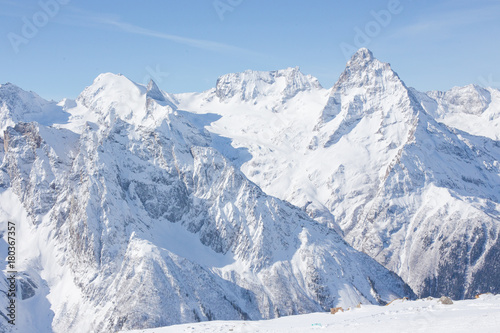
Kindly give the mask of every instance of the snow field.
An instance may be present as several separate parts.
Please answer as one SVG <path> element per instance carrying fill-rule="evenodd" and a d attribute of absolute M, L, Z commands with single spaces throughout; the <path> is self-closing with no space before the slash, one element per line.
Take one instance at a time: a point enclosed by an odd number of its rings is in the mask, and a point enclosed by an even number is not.
<path fill-rule="evenodd" d="M 441 304 L 438 299 L 422 299 L 414 301 L 397 300 L 386 306 L 365 305 L 332 315 L 328 313 L 314 313 L 303 315 L 283 317 L 276 319 L 252 322 L 242 321 L 218 321 L 179 325 L 154 329 L 129 331 L 126 333 L 174 333 L 189 332 L 224 333 L 228 332 L 267 333 L 322 332 L 365 333 L 383 332 L 388 333 L 419 332 L 479 332 L 484 333 L 500 331 L 500 295 L 484 294 L 477 299 L 457 301 L 450 305 Z"/>

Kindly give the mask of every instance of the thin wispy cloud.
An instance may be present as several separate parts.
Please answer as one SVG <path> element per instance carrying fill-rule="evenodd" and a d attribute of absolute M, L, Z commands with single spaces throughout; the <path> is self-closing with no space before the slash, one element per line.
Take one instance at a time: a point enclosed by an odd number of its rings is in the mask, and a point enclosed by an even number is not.
<path fill-rule="evenodd" d="M 125 32 L 152 37 L 168 40 L 178 43 L 198 48 L 203 49 L 214 51 L 242 52 L 246 53 L 253 52 L 245 49 L 221 43 L 208 40 L 196 39 L 179 36 L 156 31 L 148 29 L 134 25 L 124 22 L 118 21 L 109 21 L 101 22 L 106 25 L 113 26 Z"/>
<path fill-rule="evenodd" d="M 176 43 L 185 45 L 200 49 L 222 53 L 245 54 L 245 55 L 262 57 L 264 55 L 260 53 L 224 43 L 208 40 L 192 38 L 171 34 L 146 28 L 125 22 L 116 16 L 105 15 L 86 11 L 73 7 L 70 10 L 74 13 L 65 20 L 59 23 L 72 25 L 87 26 L 102 29 L 112 29 L 127 33 L 146 36 L 170 41 Z"/>

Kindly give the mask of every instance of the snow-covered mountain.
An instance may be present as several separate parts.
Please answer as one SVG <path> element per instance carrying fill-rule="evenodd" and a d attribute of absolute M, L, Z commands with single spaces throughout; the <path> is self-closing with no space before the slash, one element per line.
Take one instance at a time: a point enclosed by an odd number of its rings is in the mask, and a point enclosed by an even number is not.
<path fill-rule="evenodd" d="M 319 81 L 310 75 L 305 75 L 301 73 L 298 67 L 268 72 L 261 72 L 248 70 L 242 73 L 234 73 L 221 76 L 217 81 L 215 91 L 216 96 L 222 101 L 226 101 L 235 98 L 244 101 L 262 101 L 262 98 L 269 97 L 279 101 L 279 96 L 283 100 L 290 98 L 302 91 L 321 88 Z"/>
<path fill-rule="evenodd" d="M 500 270 L 496 258 L 500 250 L 499 226 L 500 208 L 500 143 L 492 138 L 472 135 L 462 130 L 446 126 L 440 122 L 450 112 L 483 114 L 494 107 L 493 98 L 487 99 L 487 91 L 493 96 L 497 90 L 477 88 L 458 90 L 435 102 L 448 105 L 446 111 L 431 110 L 432 98 L 407 87 L 387 63 L 379 62 L 368 49 L 361 49 L 350 60 L 335 86 L 329 90 L 317 87 L 301 90 L 281 102 L 279 112 L 273 112 L 256 95 L 249 99 L 219 102 L 225 99 L 211 90 L 200 94 L 183 94 L 178 96 L 179 108 L 206 115 L 212 122 L 207 128 L 213 136 L 228 138 L 239 154 L 227 155 L 240 163 L 242 171 L 266 192 L 297 205 L 322 224 L 340 229 L 347 241 L 357 249 L 365 252 L 402 277 L 420 295 L 450 295 L 456 298 L 470 297 L 478 293 L 487 291 L 500 292 Z M 238 79 L 235 85 L 246 86 Z M 252 77 L 252 85 L 259 86 Z"/>
<path fill-rule="evenodd" d="M 412 91 L 426 111 L 439 121 L 447 125 L 478 136 L 485 136 L 495 140 L 500 140 L 500 90 L 492 88 L 483 88 L 473 84 L 463 87 L 455 87 L 446 92 L 434 91 L 423 93 L 413 90 Z"/>
<path fill-rule="evenodd" d="M 15 222 L 17 230 L 17 264 L 18 278 L 17 325 L 21 330 L 43 332 L 101 332 L 162 326 L 204 320 L 227 319 L 264 319 L 323 310 L 333 306 L 352 306 L 360 303 L 383 304 L 397 297 L 413 295 L 411 289 L 397 276 L 366 255 L 353 249 L 332 228 L 311 219 L 306 213 L 284 201 L 268 195 L 246 177 L 238 167 L 248 156 L 217 135 L 202 128 L 214 118 L 209 115 L 197 115 L 177 109 L 180 97 L 163 93 L 152 81 L 147 87 L 136 84 L 121 75 L 102 74 L 74 101 L 67 100 L 56 105 L 11 85 L 2 86 L 1 115 L 6 127 L 1 136 L 0 199 L 0 249 L 6 253 L 7 221 Z M 305 94 L 325 95 L 325 91 L 309 77 L 304 77 L 295 69 L 271 74 L 275 81 L 287 84 L 274 90 L 283 100 L 306 101 Z M 48 106 L 63 118 L 41 117 L 43 121 L 31 122 L 30 114 L 42 114 Z M 0 288 L 5 292 L 7 285 L 5 278 L 1 279 Z M 230 105 L 222 97 L 211 102 Z M 9 327 L 2 315 L 0 326 Z M 1 300 L 7 302 L 6 293 L 1 293 Z"/>
<path fill-rule="evenodd" d="M 62 107 L 55 102 L 46 101 L 35 93 L 25 91 L 10 83 L 5 84 L 0 84 L 0 130 L 2 138 L 3 133 L 7 126 L 13 126 L 20 121 L 27 121 L 25 122 L 35 121 L 44 125 L 48 125 L 56 122 L 63 123 L 68 119 L 69 115 L 63 111 Z M 65 104 L 64 100 L 61 104 Z"/>

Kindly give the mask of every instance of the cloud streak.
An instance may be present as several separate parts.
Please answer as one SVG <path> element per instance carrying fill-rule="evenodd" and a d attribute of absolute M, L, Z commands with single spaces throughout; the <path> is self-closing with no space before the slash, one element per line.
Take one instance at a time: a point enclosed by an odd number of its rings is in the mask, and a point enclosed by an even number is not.
<path fill-rule="evenodd" d="M 117 21 L 109 21 L 105 22 L 102 22 L 108 25 L 116 27 L 120 30 L 134 34 L 147 36 L 157 38 L 163 39 L 186 45 L 202 49 L 213 51 L 225 51 L 229 52 L 246 53 L 252 52 L 245 49 L 217 42 L 206 40 L 189 38 L 165 33 L 152 30 L 144 28 L 138 26 L 123 22 Z"/>
<path fill-rule="evenodd" d="M 264 55 L 260 53 L 235 46 L 209 40 L 190 38 L 145 28 L 122 21 L 119 17 L 112 17 L 80 10 L 74 7 L 71 9 L 75 13 L 71 19 L 62 24 L 91 26 L 95 28 L 99 28 L 103 29 L 110 28 L 123 32 L 132 34 L 139 35 L 166 40 L 177 43 L 204 50 L 223 53 L 242 54 L 250 56 L 254 56 L 263 57 Z"/>

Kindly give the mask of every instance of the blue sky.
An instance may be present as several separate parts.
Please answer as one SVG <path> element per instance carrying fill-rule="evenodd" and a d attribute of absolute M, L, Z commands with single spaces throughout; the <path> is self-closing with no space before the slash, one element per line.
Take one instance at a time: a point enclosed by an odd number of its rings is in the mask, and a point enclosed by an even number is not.
<path fill-rule="evenodd" d="M 214 86 L 218 76 L 247 69 L 270 70 L 299 66 L 304 73 L 316 76 L 324 87 L 331 87 L 344 69 L 347 53 L 360 47 L 368 47 L 379 60 L 391 63 L 393 68 L 407 84 L 421 90 L 446 90 L 454 86 L 472 83 L 500 88 L 500 0 L 455 0 L 451 1 L 403 0 L 327 0 L 157 0 L 130 1 L 118 0 L 36 0 L 0 0 L 0 83 L 11 82 L 27 90 L 32 90 L 48 99 L 74 98 L 102 72 L 121 73 L 140 84 L 153 77 L 162 90 L 175 93 L 206 90 Z"/>

